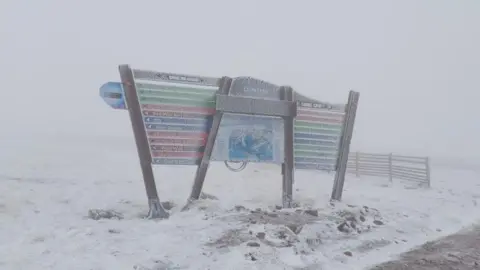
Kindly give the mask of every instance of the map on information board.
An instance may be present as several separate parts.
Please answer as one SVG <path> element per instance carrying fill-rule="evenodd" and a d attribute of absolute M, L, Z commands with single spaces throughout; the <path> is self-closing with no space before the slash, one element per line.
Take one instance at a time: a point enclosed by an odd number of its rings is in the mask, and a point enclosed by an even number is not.
<path fill-rule="evenodd" d="M 222 119 L 213 151 L 212 160 L 227 161 L 242 161 L 257 162 L 282 163 L 284 155 L 283 149 L 284 137 L 283 129 L 284 125 L 282 117 L 275 117 L 225 113 Z M 249 77 L 238 77 L 233 79 L 232 84 L 230 88 L 229 95 L 234 96 L 250 97 L 257 99 L 280 100 L 281 97 L 278 86 L 264 81 Z"/>
<path fill-rule="evenodd" d="M 336 170 L 336 166 L 339 153 L 339 147 L 345 116 L 344 106 L 333 105 L 319 102 L 307 102 L 297 101 L 297 116 L 294 123 L 294 152 L 295 168 L 299 169 L 318 170 L 332 171 Z"/>
<path fill-rule="evenodd" d="M 213 160 L 228 161 L 243 161 L 260 162 L 281 163 L 283 155 L 283 121 L 278 118 L 263 116 L 251 116 L 235 114 L 224 114 L 221 125 L 219 129 L 212 157 Z"/>

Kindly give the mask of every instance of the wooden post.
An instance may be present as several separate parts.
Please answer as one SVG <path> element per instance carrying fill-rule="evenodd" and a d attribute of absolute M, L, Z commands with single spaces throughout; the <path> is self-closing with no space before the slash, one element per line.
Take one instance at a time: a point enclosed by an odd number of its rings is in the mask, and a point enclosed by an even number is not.
<path fill-rule="evenodd" d="M 121 79 L 125 93 L 125 100 L 129 113 L 139 158 L 149 206 L 149 212 L 147 217 L 151 219 L 160 218 L 168 218 L 169 214 L 161 205 L 157 190 L 152 167 L 152 159 L 143 120 L 139 102 L 132 69 L 127 65 L 120 65 L 119 70 Z"/>
<path fill-rule="evenodd" d="M 350 91 L 348 101 L 346 108 L 345 119 L 341 139 L 339 150 L 339 154 L 333 188 L 332 187 L 331 201 L 341 201 L 344 185 L 346 172 L 350 145 L 352 137 L 357 108 L 359 99 L 359 93 L 354 91 Z"/>
<path fill-rule="evenodd" d="M 431 183 L 430 168 L 430 161 L 429 157 L 426 157 L 425 161 L 426 173 L 427 186 L 430 188 L 431 187 Z"/>
<path fill-rule="evenodd" d="M 294 120 L 296 113 L 292 115 L 284 117 L 284 162 L 282 165 L 282 203 L 284 208 L 292 208 L 293 193 L 294 171 L 294 151 L 293 147 L 294 141 Z M 280 91 L 282 92 L 283 100 L 294 102 L 294 92 L 291 87 L 285 86 L 287 87 L 281 87 Z M 293 102 L 291 106 L 296 106 Z"/>
<path fill-rule="evenodd" d="M 393 182 L 393 155 L 391 152 L 388 157 L 389 171 L 389 181 L 392 182 Z"/>
<path fill-rule="evenodd" d="M 223 112 L 217 111 L 213 117 L 213 121 L 212 126 L 209 133 L 203 156 L 199 165 L 197 169 L 193 186 L 187 204 L 184 208 L 184 210 L 188 209 L 190 202 L 194 200 L 198 200 L 201 194 L 201 193 L 205 179 L 209 165 L 215 142 L 221 122 L 223 114 Z M 232 81 L 232 79 L 228 77 L 222 77 L 219 82 L 219 87 L 218 94 L 222 94 L 227 95 L 229 91 Z"/>
<path fill-rule="evenodd" d="M 355 167 L 356 177 L 360 177 L 359 166 L 360 151 L 359 153 L 358 150 L 355 154 Z"/>

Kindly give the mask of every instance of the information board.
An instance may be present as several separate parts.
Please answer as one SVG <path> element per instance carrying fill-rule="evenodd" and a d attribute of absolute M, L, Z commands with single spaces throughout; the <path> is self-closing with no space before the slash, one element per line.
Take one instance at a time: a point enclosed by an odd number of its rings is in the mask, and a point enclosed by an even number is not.
<path fill-rule="evenodd" d="M 223 161 L 239 161 L 275 163 L 279 164 L 283 162 L 284 154 L 283 150 L 284 130 L 283 118 L 278 117 L 238 114 L 224 113 L 222 119 L 213 151 L 212 160 Z M 230 88 L 229 95 L 233 96 L 250 97 L 261 99 L 274 100 L 281 100 L 281 98 L 278 86 L 264 81 L 249 77 L 238 77 L 233 79 L 232 84 Z"/>
<path fill-rule="evenodd" d="M 215 112 L 215 95 L 216 87 L 193 85 L 137 83 L 137 90 L 152 153 L 153 164 L 168 164 L 197 165 L 201 158 L 212 122 L 212 117 Z M 339 144 L 345 119 L 345 106 L 318 102 L 309 102 L 297 101 L 297 116 L 294 123 L 294 150 L 295 168 L 300 169 L 334 171 L 339 153 Z M 240 161 L 282 163 L 284 151 L 283 142 L 283 120 L 278 117 L 240 115 L 226 113 L 222 120 L 212 156 L 212 160 L 221 161 Z M 278 86 L 249 77 L 234 78 L 229 95 L 275 100 L 280 100 Z M 113 108 L 126 109 L 121 83 L 109 82 L 100 87 L 100 94 L 106 103 Z"/>
<path fill-rule="evenodd" d="M 111 108 L 118 109 L 126 109 L 126 105 L 124 91 L 121 83 L 117 82 L 107 82 L 100 87 L 100 95 L 104 102 L 108 104 Z"/>
<path fill-rule="evenodd" d="M 233 114 L 224 114 L 221 125 L 218 132 L 212 157 L 212 160 L 229 161 L 243 161 L 258 162 L 283 163 L 283 149 L 282 145 L 283 139 L 283 121 L 277 118 L 264 116 L 252 116 Z"/>
<path fill-rule="evenodd" d="M 183 83 L 177 79 L 172 82 L 167 78 L 158 76 L 157 82 L 136 78 L 135 83 L 137 94 L 149 145 L 153 164 L 184 165 L 198 165 L 203 155 L 206 142 L 212 123 L 212 117 L 215 112 L 215 95 L 218 87 L 211 85 L 199 85 Z M 188 77 L 194 81 L 203 79 L 200 77 Z"/>
<path fill-rule="evenodd" d="M 226 76 L 218 78 L 133 69 L 128 65 L 119 65 L 121 83 L 109 82 L 100 87 L 100 96 L 111 108 L 128 110 L 149 205 L 149 218 L 166 218 L 170 215 L 163 207 L 158 196 L 152 164 L 185 165 L 198 165 L 188 202 L 199 199 L 211 160 L 254 162 L 265 162 L 281 164 L 282 184 L 282 204 L 284 208 L 292 207 L 294 169 L 336 171 L 334 185 L 332 192 L 332 200 L 340 200 L 347 166 L 347 161 L 358 101 L 359 93 L 350 91 L 347 105 L 335 105 L 319 102 L 297 93 L 289 86 L 279 86 L 260 80 L 249 77 L 238 77 L 233 79 Z"/>
<path fill-rule="evenodd" d="M 297 116 L 294 123 L 294 151 L 295 169 L 301 169 L 335 171 L 337 160 L 339 153 L 339 145 L 342 133 L 342 129 L 345 121 L 345 107 L 342 105 L 333 105 L 324 103 L 304 102 L 297 102 Z"/>

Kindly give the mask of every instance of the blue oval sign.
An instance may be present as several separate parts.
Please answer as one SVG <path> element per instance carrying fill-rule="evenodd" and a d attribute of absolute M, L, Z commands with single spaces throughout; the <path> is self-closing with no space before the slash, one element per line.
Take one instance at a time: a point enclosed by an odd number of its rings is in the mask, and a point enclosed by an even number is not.
<path fill-rule="evenodd" d="M 126 106 L 124 93 L 122 85 L 120 82 L 107 82 L 100 87 L 100 97 L 111 107 L 115 109 L 126 109 Z"/>

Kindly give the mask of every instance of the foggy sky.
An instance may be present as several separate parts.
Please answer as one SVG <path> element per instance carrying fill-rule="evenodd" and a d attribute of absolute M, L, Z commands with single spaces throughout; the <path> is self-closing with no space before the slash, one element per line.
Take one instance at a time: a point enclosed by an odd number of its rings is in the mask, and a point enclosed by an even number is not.
<path fill-rule="evenodd" d="M 353 89 L 361 93 L 352 146 L 353 150 L 376 152 L 392 151 L 397 153 L 480 158 L 480 127 L 478 102 L 480 94 L 480 0 L 458 0 L 296 1 L 276 0 L 208 1 L 164 1 L 90 0 L 74 1 L 44 0 L 40 1 L 2 0 L 0 4 L 0 139 L 4 142 L 21 135 L 34 137 L 43 134 L 53 134 L 57 136 L 132 137 L 127 111 L 112 110 L 98 97 L 98 89 L 105 81 L 119 81 L 117 65 L 130 64 L 135 68 L 213 76 L 253 76 L 279 85 L 287 84 L 306 95 L 325 101 L 337 103 L 346 102 L 348 91 Z"/>

